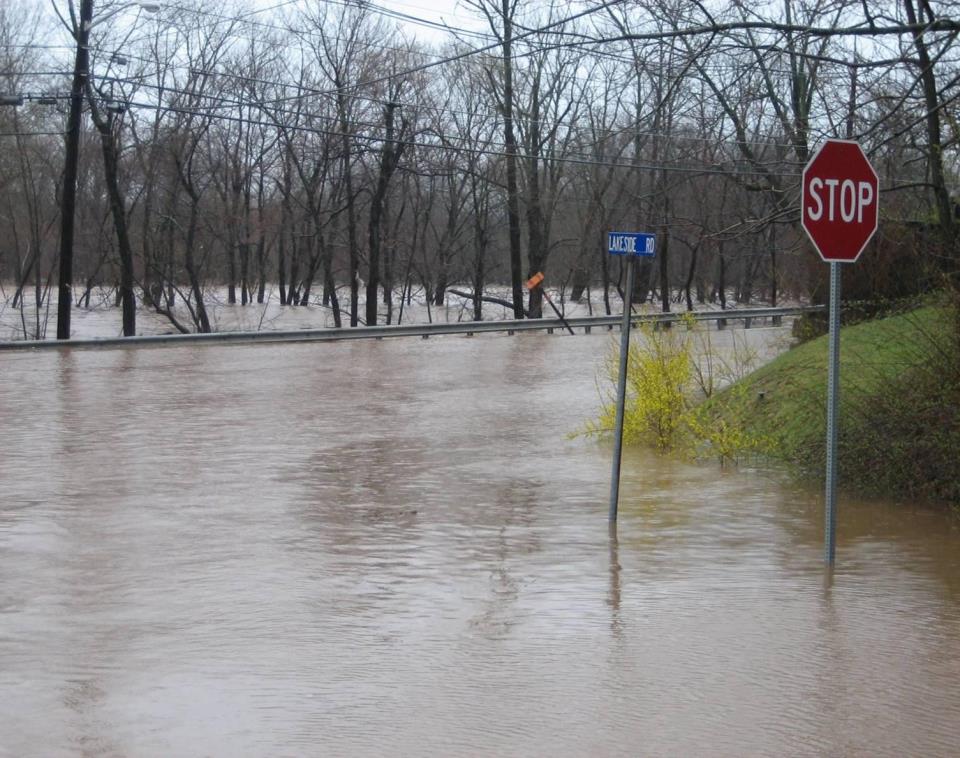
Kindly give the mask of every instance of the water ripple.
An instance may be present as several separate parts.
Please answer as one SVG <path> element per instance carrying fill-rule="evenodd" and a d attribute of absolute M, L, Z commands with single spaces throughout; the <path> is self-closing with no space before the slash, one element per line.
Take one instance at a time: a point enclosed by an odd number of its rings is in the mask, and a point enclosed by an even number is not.
<path fill-rule="evenodd" d="M 611 538 L 606 523 L 610 448 L 598 442 L 565 438 L 596 410 L 595 376 L 609 343 L 605 337 L 522 336 L 367 343 L 53 353 L 5 358 L 0 427 L 10 431 L 0 479 L 0 756 L 335 755 L 956 755 L 960 728 L 960 534 L 950 519 L 935 511 L 843 498 L 838 569 L 823 575 L 821 497 L 768 470 L 725 470 L 626 451 L 618 533 Z"/>

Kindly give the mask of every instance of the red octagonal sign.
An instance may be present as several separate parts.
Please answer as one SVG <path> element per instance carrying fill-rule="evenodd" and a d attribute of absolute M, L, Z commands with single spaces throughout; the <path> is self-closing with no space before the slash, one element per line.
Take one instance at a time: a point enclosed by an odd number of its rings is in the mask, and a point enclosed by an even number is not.
<path fill-rule="evenodd" d="M 878 227 L 879 183 L 877 175 L 858 143 L 844 140 L 827 140 L 808 163 L 803 172 L 801 210 L 802 224 L 823 260 L 830 262 L 855 262 Z"/>

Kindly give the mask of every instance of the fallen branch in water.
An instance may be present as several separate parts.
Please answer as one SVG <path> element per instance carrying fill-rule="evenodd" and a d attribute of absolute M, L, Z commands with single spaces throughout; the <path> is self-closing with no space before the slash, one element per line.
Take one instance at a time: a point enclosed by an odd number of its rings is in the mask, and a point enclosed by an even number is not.
<path fill-rule="evenodd" d="M 493 304 L 497 304 L 509 309 L 513 309 L 513 302 L 498 297 L 481 295 L 479 300 Z M 476 298 L 474 294 L 450 288 L 446 292 L 472 301 Z M 529 314 L 524 308 L 524 318 L 530 318 Z"/>

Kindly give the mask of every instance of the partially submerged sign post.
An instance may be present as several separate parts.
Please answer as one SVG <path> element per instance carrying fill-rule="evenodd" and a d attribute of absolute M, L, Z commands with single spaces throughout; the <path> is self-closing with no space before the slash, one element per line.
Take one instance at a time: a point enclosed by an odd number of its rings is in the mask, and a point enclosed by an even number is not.
<path fill-rule="evenodd" d="M 858 143 L 845 140 L 827 140 L 811 158 L 803 172 L 801 208 L 801 222 L 822 259 L 830 264 L 829 348 L 827 404 L 827 439 L 825 525 L 825 560 L 828 565 L 834 564 L 836 540 L 836 500 L 839 369 L 840 292 L 841 286 L 840 263 L 855 263 L 878 226 L 879 184 L 877 175 Z"/>
<path fill-rule="evenodd" d="M 626 259 L 626 267 L 624 279 L 623 318 L 621 329 L 621 337 L 613 459 L 609 515 L 609 522 L 612 528 L 616 524 L 618 512 L 619 488 L 626 385 L 631 323 L 632 299 L 634 276 L 634 261 L 637 256 L 653 257 L 655 253 L 655 235 L 646 233 L 622 232 L 608 232 L 608 253 L 614 255 L 623 255 Z"/>
<path fill-rule="evenodd" d="M 564 325 L 571 335 L 575 334 L 572 328 L 554 303 L 546 289 L 542 284 L 545 278 L 543 272 L 536 272 L 525 284 L 529 292 L 539 287 L 543 296 L 551 307 L 557 316 Z"/>

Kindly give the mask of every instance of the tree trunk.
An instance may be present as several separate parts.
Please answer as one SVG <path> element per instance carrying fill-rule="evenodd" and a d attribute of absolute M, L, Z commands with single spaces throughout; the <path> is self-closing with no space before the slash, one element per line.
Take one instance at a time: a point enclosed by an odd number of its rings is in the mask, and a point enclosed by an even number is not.
<path fill-rule="evenodd" d="M 342 137 L 342 161 L 343 181 L 346 198 L 349 268 L 351 300 L 350 305 L 350 326 L 355 328 L 358 324 L 359 270 L 359 251 L 357 235 L 356 202 L 353 190 L 352 169 L 352 155 L 351 136 L 347 119 L 346 97 L 339 78 L 334 82 L 338 88 L 337 101 Z"/>
<path fill-rule="evenodd" d="M 600 240 L 601 272 L 605 313 L 608 316 L 612 314 L 612 310 L 609 291 L 611 282 L 610 271 L 610 257 L 607 251 L 607 243 L 606 234 L 601 230 L 599 234 Z"/>
<path fill-rule="evenodd" d="M 247 305 L 250 300 L 250 295 L 251 289 L 249 279 L 249 274 L 250 252 L 251 248 L 250 241 L 251 232 L 250 217 L 250 197 L 248 189 L 244 194 L 243 219 L 243 223 L 241 232 L 240 255 L 240 273 L 241 305 Z"/>
<path fill-rule="evenodd" d="M 194 251 L 198 213 L 198 198 L 191 196 L 191 206 L 185 245 L 185 267 L 187 272 L 194 301 L 195 320 L 201 332 L 208 333 L 212 331 L 204 303 L 197 269 L 194 257 Z"/>
<path fill-rule="evenodd" d="M 528 277 L 544 271 L 547 253 L 547 244 L 540 188 L 540 165 L 535 153 L 540 142 L 540 112 L 538 94 L 535 90 L 533 111 L 530 115 L 530 133 L 527 149 L 530 156 L 527 160 L 527 188 L 526 199 L 528 242 Z M 543 287 L 536 287 L 529 291 L 527 312 L 530 318 L 542 318 L 543 296 Z"/>
<path fill-rule="evenodd" d="M 136 332 L 136 300 L 134 290 L 134 271 L 133 254 L 129 239 L 126 209 L 119 186 L 118 175 L 119 170 L 116 146 L 110 122 L 96 124 L 100 133 L 104 165 L 105 179 L 117 238 L 121 272 L 120 291 L 123 332 L 124 336 L 134 336 Z"/>
<path fill-rule="evenodd" d="M 698 252 L 701 240 L 698 240 L 697 244 L 691 247 L 691 254 L 690 263 L 686 280 L 684 284 L 684 291 L 688 311 L 694 310 L 691 293 L 691 289 L 695 274 L 697 264 Z"/>
<path fill-rule="evenodd" d="M 941 104 L 933 65 L 922 32 L 914 36 L 914 44 L 917 51 L 920 79 L 922 84 L 925 102 L 930 178 L 933 189 L 941 234 L 945 248 L 944 253 L 948 255 L 954 255 L 955 240 L 953 210 L 946 181 L 943 163 L 943 150 L 940 118 Z M 909 22 L 914 26 L 919 22 L 912 0 L 904 0 L 904 5 Z M 927 21 L 933 22 L 934 18 L 927 4 L 922 4 L 928 11 Z"/>
<path fill-rule="evenodd" d="M 239 245 L 239 237 L 242 233 L 239 228 L 240 186 L 235 174 L 240 171 L 235 167 L 234 173 L 227 168 L 224 180 L 226 185 L 224 191 L 226 195 L 227 213 L 227 249 L 228 271 L 228 304 L 236 304 L 237 258 L 237 249 Z"/>
<path fill-rule="evenodd" d="M 264 188 L 263 175 L 261 173 L 258 185 L 258 210 L 257 208 L 258 228 L 257 260 L 258 272 L 258 280 L 257 303 L 262 305 L 265 298 L 266 276 L 266 235 L 264 215 Z"/>
<path fill-rule="evenodd" d="M 376 188 L 371 200 L 369 227 L 369 260 L 365 310 L 367 326 L 376 325 L 378 316 L 378 296 L 380 283 L 381 229 L 386 207 L 386 196 L 390 179 L 398 165 L 403 149 L 402 145 L 394 145 L 394 115 L 397 104 L 393 102 L 387 102 L 385 110 L 385 126 L 386 138 L 382 149 L 380 167 Z"/>
<path fill-rule="evenodd" d="M 670 234 L 668 227 L 664 225 L 661 230 L 661 240 L 658 246 L 659 274 L 660 288 L 661 310 L 665 313 L 670 312 L 669 258 Z"/>
<path fill-rule="evenodd" d="M 502 50 L 503 72 L 503 90 L 502 113 L 504 121 L 504 137 L 506 156 L 506 169 L 511 276 L 514 318 L 520 319 L 524 318 L 520 219 L 517 168 L 517 145 L 514 131 L 513 96 L 512 37 L 513 28 L 510 4 L 510 0 L 502 0 L 503 40 Z"/>

